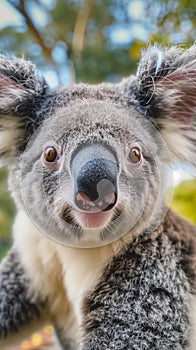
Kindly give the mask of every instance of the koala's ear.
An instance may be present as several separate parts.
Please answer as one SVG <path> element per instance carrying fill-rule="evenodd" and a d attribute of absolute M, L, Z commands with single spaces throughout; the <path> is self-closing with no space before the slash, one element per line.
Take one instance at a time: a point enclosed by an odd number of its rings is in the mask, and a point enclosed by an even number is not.
<path fill-rule="evenodd" d="M 190 48 L 185 50 L 174 47 L 166 50 L 162 50 L 157 47 L 149 47 L 143 54 L 139 64 L 137 74 L 131 88 L 133 98 L 139 106 L 145 112 L 145 117 L 151 119 L 158 128 L 166 141 L 169 148 L 173 155 L 178 159 L 182 161 L 187 161 L 196 166 L 196 44 Z"/>
<path fill-rule="evenodd" d="M 26 139 L 30 136 L 39 124 L 37 113 L 39 110 L 48 89 L 48 87 L 44 79 L 36 76 L 34 65 L 26 60 L 0 55 L 0 156 L 1 164 L 8 163 L 15 157 L 17 151 L 24 141 Z"/>

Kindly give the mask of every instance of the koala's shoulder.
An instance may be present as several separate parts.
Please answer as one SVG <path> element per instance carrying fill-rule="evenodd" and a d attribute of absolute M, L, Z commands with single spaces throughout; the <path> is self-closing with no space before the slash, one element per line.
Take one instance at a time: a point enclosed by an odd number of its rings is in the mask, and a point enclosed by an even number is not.
<path fill-rule="evenodd" d="M 163 228 L 163 233 L 168 236 L 169 240 L 172 244 L 180 249 L 182 256 L 187 257 L 191 257 L 191 256 L 196 258 L 196 227 L 185 219 L 180 216 L 172 210 L 170 209 L 164 221 Z"/>
<path fill-rule="evenodd" d="M 196 227 L 180 216 L 171 210 L 169 211 L 164 224 L 164 229 L 171 243 L 175 248 L 179 255 L 179 263 L 182 267 L 194 291 L 196 290 Z"/>
<path fill-rule="evenodd" d="M 117 289 L 121 288 L 123 284 L 134 284 L 134 278 L 136 283 L 138 278 L 147 283 L 151 284 L 152 280 L 160 277 L 161 279 L 160 283 L 164 284 L 169 274 L 175 274 L 177 270 L 183 281 L 188 280 L 191 288 L 196 289 L 196 259 L 196 227 L 178 215 L 173 211 L 170 208 L 165 218 L 153 233 L 148 232 L 148 230 L 144 231 L 140 236 L 138 236 L 131 242 L 117 255 L 113 259 L 107 267 L 101 281 L 100 282 L 101 288 L 108 288 L 108 284 L 110 284 Z M 163 272 L 161 277 L 159 271 Z"/>

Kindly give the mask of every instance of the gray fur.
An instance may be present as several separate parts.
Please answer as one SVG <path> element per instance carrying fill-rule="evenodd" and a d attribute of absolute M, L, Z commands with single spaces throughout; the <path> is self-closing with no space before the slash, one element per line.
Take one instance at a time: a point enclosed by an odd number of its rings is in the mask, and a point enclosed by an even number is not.
<path fill-rule="evenodd" d="M 174 159 L 186 161 L 196 166 L 196 117 L 196 45 L 185 51 L 174 48 L 163 50 L 157 47 L 150 47 L 143 54 L 136 74 L 115 85 L 105 83 L 95 86 L 81 84 L 66 88 L 62 87 L 54 91 L 50 90 L 44 79 L 37 76 L 34 66 L 28 61 L 6 56 L 0 56 L 0 151 L 1 161 L 9 166 L 9 187 L 18 209 L 26 219 L 26 226 L 21 228 L 26 243 L 29 234 L 29 256 L 33 256 L 27 269 L 23 255 L 23 242 L 15 232 L 14 253 L 10 253 L 0 267 L 0 337 L 7 337 L 23 328 L 23 324 L 29 323 L 41 313 L 48 315 L 48 321 L 54 323 L 62 349 L 77 349 L 81 346 L 82 350 L 111 349 L 165 349 L 176 350 L 188 349 L 189 344 L 191 315 L 191 297 L 195 295 L 196 277 L 196 230 L 169 212 L 164 200 L 167 189 L 165 176 L 167 169 Z M 76 210 L 77 174 L 94 156 L 91 146 L 95 147 L 100 165 L 112 159 L 113 169 L 117 169 L 111 178 L 117 183 L 117 202 L 106 214 L 104 225 L 94 224 L 89 228 L 87 218 Z M 60 260 L 58 246 L 55 242 L 73 247 L 73 257 L 76 248 L 99 247 L 101 276 L 97 271 L 94 288 L 82 290 L 77 300 L 72 300 L 72 288 L 66 284 L 69 267 Z M 44 161 L 44 153 L 47 146 L 55 146 L 58 151 L 58 161 L 48 164 Z M 128 159 L 128 152 L 133 147 L 139 147 L 142 153 L 141 162 L 133 165 Z M 53 293 L 59 285 L 62 289 L 62 305 L 56 312 L 51 300 L 55 303 Z M 44 261 L 43 242 L 48 245 L 50 260 Z M 31 262 L 36 265 L 33 250 L 37 259 L 36 276 L 31 273 Z M 58 271 L 53 272 L 52 258 L 59 264 Z M 42 233 L 53 240 L 52 246 L 42 237 Z M 79 161 L 83 146 L 86 160 Z M 104 169 L 98 169 L 93 174 L 99 173 L 102 180 Z M 9 305 L 12 301 L 14 316 L 12 320 Z M 88 208 L 93 208 L 97 205 L 88 200 Z M 70 254 L 64 246 L 63 258 Z M 40 275 L 41 287 L 35 287 Z M 33 223 L 33 228 L 28 222 L 28 215 Z M 104 245 L 108 254 L 102 254 Z M 71 305 L 66 310 L 67 299 Z M 83 256 L 79 248 L 77 256 Z M 79 331 L 73 331 L 76 323 Z M 106 246 L 112 242 L 111 250 Z M 89 174 L 88 182 L 93 185 Z M 73 307 L 73 302 L 80 306 Z M 115 194 L 110 190 L 109 196 Z M 52 284 L 53 279 L 58 286 Z"/>
<path fill-rule="evenodd" d="M 139 236 L 118 255 L 106 269 L 99 283 L 93 292 L 89 294 L 84 302 L 84 310 L 85 316 L 83 325 L 85 332 L 83 346 L 85 350 L 113 349 L 146 350 L 164 350 L 173 349 L 177 350 L 188 349 L 188 343 L 190 328 L 189 323 L 190 307 L 189 300 L 191 291 L 182 262 L 182 258 L 186 250 L 186 243 L 183 247 L 177 239 L 171 240 L 176 219 L 179 223 L 179 227 L 184 235 L 185 227 L 181 227 L 181 219 L 176 217 L 169 213 L 161 226 L 150 235 L 148 231 Z M 191 233 L 192 227 L 186 227 Z"/>
<path fill-rule="evenodd" d="M 26 324 L 35 320 L 38 320 L 41 314 L 44 307 L 44 301 L 36 299 L 36 293 L 31 290 L 30 285 L 31 284 L 27 273 L 21 264 L 20 259 L 17 252 L 13 249 L 12 249 L 1 263 L 0 272 L 0 338 L 4 338 L 10 333 L 19 331 L 21 327 L 26 325 Z"/>

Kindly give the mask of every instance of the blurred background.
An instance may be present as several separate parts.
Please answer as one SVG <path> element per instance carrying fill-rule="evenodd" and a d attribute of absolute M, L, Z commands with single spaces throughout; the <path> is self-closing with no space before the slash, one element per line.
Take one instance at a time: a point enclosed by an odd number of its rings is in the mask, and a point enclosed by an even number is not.
<path fill-rule="evenodd" d="M 50 86 L 54 88 L 60 84 L 68 85 L 74 82 L 87 82 L 94 83 L 104 81 L 118 82 L 122 77 L 135 72 L 141 49 L 145 48 L 147 44 L 156 42 L 161 45 L 177 44 L 185 47 L 193 44 L 196 37 L 196 4 L 195 0 L 74 0 L 0 0 L 0 52 L 8 52 L 32 60 L 45 77 Z M 196 181 L 192 176 L 192 170 L 186 164 L 176 164 L 173 178 L 175 186 L 172 207 L 189 220 L 196 223 Z M 11 241 L 11 229 L 15 208 L 7 188 L 7 170 L 3 167 L 0 171 L 0 259 L 5 255 Z M 46 338 L 52 332 L 47 328 L 42 335 L 38 334 L 28 341 L 23 343 L 19 349 L 37 349 L 45 343 L 45 348 L 49 349 Z"/>

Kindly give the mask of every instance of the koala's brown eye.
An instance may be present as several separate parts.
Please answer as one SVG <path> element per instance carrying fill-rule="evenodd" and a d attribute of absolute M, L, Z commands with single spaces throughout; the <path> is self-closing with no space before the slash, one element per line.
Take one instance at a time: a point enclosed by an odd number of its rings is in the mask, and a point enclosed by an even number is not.
<path fill-rule="evenodd" d="M 141 149 L 140 151 L 139 147 L 134 147 L 132 148 L 131 148 L 128 154 L 128 161 L 134 164 L 136 164 L 140 162 L 141 160 Z"/>
<path fill-rule="evenodd" d="M 50 146 L 46 148 L 44 152 L 44 159 L 45 161 L 51 163 L 49 162 L 54 162 L 58 160 L 59 156 L 58 157 L 58 153 L 55 147 L 51 146 Z"/>

